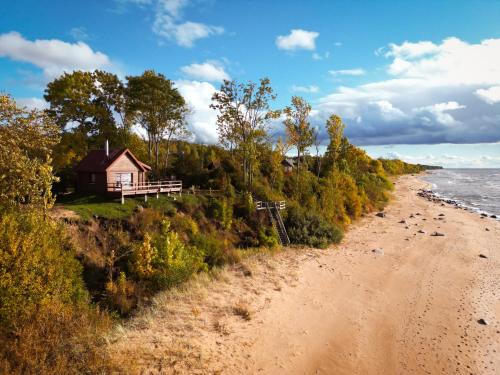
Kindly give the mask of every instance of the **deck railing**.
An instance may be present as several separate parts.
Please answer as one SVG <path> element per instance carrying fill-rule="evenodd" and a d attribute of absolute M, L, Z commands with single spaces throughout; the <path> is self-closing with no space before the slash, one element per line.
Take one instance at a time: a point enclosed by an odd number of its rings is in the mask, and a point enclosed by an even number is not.
<path fill-rule="evenodd" d="M 123 195 L 134 195 L 151 193 L 172 192 L 182 191 L 182 181 L 164 180 L 159 181 L 150 181 L 138 184 L 123 184 L 119 182 L 115 183 L 107 183 L 107 191 L 114 193 L 114 192 L 119 193 Z"/>
<path fill-rule="evenodd" d="M 274 208 L 278 210 L 282 210 L 286 209 L 286 201 L 265 202 L 263 201 L 257 201 L 255 202 L 256 206 L 257 211 L 258 210 L 262 210 L 270 208 Z"/>

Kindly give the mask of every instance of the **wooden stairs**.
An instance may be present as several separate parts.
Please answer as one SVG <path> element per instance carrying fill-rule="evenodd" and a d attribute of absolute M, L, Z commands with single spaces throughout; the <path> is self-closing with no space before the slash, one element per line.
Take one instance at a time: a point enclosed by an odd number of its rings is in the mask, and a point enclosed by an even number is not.
<path fill-rule="evenodd" d="M 257 210 L 266 210 L 268 214 L 269 219 L 273 227 L 276 231 L 278 235 L 280 242 L 282 246 L 289 246 L 290 242 L 280 211 L 286 208 L 286 204 L 285 201 L 271 202 L 267 202 L 257 201 L 256 204 Z"/>

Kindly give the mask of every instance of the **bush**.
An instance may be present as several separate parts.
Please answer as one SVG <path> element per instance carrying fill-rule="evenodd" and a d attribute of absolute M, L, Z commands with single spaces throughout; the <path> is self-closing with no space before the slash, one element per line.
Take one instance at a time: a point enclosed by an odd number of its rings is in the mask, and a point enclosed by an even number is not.
<path fill-rule="evenodd" d="M 194 246 L 204 253 L 204 260 L 206 264 L 211 267 L 220 266 L 230 263 L 230 265 L 239 261 L 239 256 L 233 248 L 229 247 L 227 243 L 219 239 L 214 235 L 207 235 L 200 233 L 194 238 Z"/>
<path fill-rule="evenodd" d="M 109 316 L 87 306 L 88 297 L 81 276 L 81 266 L 74 257 L 74 252 L 67 240 L 63 228 L 49 219 L 34 213 L 26 214 L 4 213 L 0 220 L 0 373 L 11 374 L 57 374 L 104 373 L 111 372 L 102 336 L 110 327 Z"/>
<path fill-rule="evenodd" d="M 103 337 L 111 328 L 111 321 L 108 315 L 97 310 L 84 306 L 76 308 L 59 302 L 55 302 L 44 306 L 40 306 L 21 318 L 16 319 L 15 328 L 6 331 L 5 327 L 0 328 L 0 374 L 41 374 L 48 375 L 71 374 L 95 374 L 118 373 L 120 367 L 112 365 L 112 360 L 107 353 L 107 345 Z"/>
<path fill-rule="evenodd" d="M 153 238 L 147 233 L 142 244 L 135 249 L 133 256 L 132 268 L 136 276 L 140 279 L 144 279 L 150 282 L 153 288 L 158 290 L 173 286 L 187 280 L 192 274 L 204 269 L 206 269 L 203 252 L 195 247 L 188 246 L 180 240 L 178 234 L 170 229 L 170 222 L 164 219 L 160 233 Z"/>
<path fill-rule="evenodd" d="M 273 248 L 278 246 L 280 242 L 279 241 L 278 233 L 276 231 L 273 227 L 266 227 L 265 229 L 260 227 L 258 235 L 259 241 L 259 245 L 262 246 L 269 248 Z"/>
<path fill-rule="evenodd" d="M 178 207 L 179 205 L 180 210 L 187 214 L 191 215 L 192 214 L 201 207 L 204 200 L 205 199 L 201 196 L 189 195 L 184 195 L 177 200 Z"/>
<path fill-rule="evenodd" d="M 210 199 L 209 210 L 210 216 L 220 222 L 221 226 L 226 230 L 228 230 L 231 228 L 233 215 L 233 207 L 229 199 L 225 198 L 219 199 Z"/>
<path fill-rule="evenodd" d="M 330 244 L 340 242 L 343 236 L 342 230 L 332 224 L 316 213 L 292 206 L 288 209 L 288 213 L 286 223 L 288 234 L 291 242 L 297 244 L 301 244 L 319 248 L 325 248 Z"/>
<path fill-rule="evenodd" d="M 82 267 L 74 256 L 74 251 L 66 237 L 61 226 L 42 216 L 33 213 L 27 214 L 15 214 L 9 213 L 2 216 L 0 220 L 0 321 L 4 326 L 9 325 L 26 315 L 30 314 L 40 306 L 48 305 L 58 301 L 65 304 L 73 304 L 84 303 L 88 296 L 81 277 Z"/>

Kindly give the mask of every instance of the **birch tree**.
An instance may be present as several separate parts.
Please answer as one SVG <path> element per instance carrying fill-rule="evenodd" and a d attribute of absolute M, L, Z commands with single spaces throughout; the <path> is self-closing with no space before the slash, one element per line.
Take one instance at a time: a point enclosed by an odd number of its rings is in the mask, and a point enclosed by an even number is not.
<path fill-rule="evenodd" d="M 268 78 L 262 78 L 258 84 L 251 82 L 246 84 L 225 80 L 221 86 L 220 91 L 213 94 L 211 108 L 218 111 L 217 126 L 219 140 L 223 146 L 235 153 L 242 163 L 245 187 L 248 192 L 252 190 L 254 170 L 258 166 L 259 154 L 259 145 L 267 141 L 269 125 L 271 120 L 279 117 L 279 111 L 270 110 L 270 102 L 275 100 L 276 96 L 273 91 Z"/>

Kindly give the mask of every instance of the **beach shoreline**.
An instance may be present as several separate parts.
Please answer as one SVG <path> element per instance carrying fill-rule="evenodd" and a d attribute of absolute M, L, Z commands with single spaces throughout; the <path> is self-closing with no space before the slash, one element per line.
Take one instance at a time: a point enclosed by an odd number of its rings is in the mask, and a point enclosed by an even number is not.
<path fill-rule="evenodd" d="M 141 312 L 127 324 L 116 331 L 110 351 L 130 364 L 130 370 L 151 373 L 337 374 L 496 374 L 500 372 L 500 222 L 418 195 L 420 189 L 428 189 L 429 184 L 415 176 L 403 176 L 397 180 L 393 200 L 384 211 L 384 218 L 369 214 L 350 228 L 341 244 L 326 250 L 306 249 L 288 250 L 275 256 L 258 256 L 239 266 L 229 267 L 218 274 L 215 281 L 198 278 L 179 291 L 161 293 L 149 308 Z"/>

